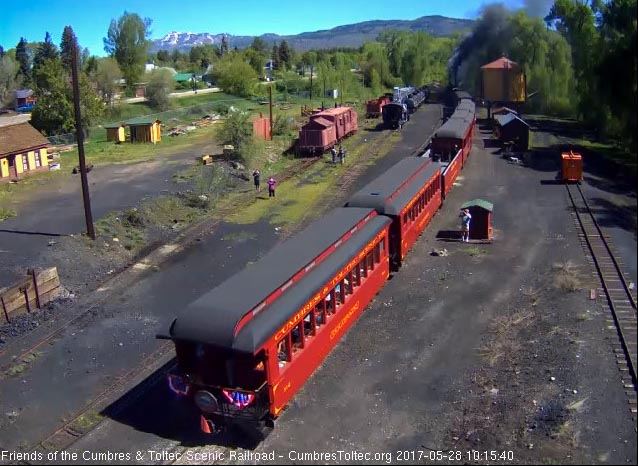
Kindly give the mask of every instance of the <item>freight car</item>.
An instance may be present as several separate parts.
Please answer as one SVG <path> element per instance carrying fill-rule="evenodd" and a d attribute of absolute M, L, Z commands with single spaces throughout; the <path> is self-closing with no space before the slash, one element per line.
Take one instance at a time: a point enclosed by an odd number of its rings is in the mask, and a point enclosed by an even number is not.
<path fill-rule="evenodd" d="M 174 341 L 177 357 L 177 368 L 168 375 L 169 389 L 194 403 L 200 411 L 200 425 L 203 432 L 214 433 L 233 424 L 241 424 L 262 435 L 268 432 L 285 406 L 354 323 L 384 284 L 392 271 L 398 268 L 409 250 L 444 201 L 445 172 L 453 165 L 434 161 L 426 157 L 407 157 L 357 192 L 346 204 L 313 223 L 300 233 L 277 246 L 255 263 L 230 278 L 191 304 L 172 321 L 166 334 L 157 336 Z M 459 149 L 454 160 L 463 161 L 463 150 Z"/>
<path fill-rule="evenodd" d="M 390 102 L 392 98 L 392 94 L 388 94 L 381 96 L 377 99 L 372 99 L 366 102 L 366 117 L 371 118 L 377 118 L 381 116 L 383 106 Z"/>
<path fill-rule="evenodd" d="M 356 111 L 350 107 L 336 107 L 338 108 L 328 109 L 311 115 L 308 123 L 303 126 L 300 131 L 297 148 L 299 152 L 313 154 L 319 153 L 320 154 L 334 146 L 346 137 L 356 132 L 358 128 L 357 115 Z"/>

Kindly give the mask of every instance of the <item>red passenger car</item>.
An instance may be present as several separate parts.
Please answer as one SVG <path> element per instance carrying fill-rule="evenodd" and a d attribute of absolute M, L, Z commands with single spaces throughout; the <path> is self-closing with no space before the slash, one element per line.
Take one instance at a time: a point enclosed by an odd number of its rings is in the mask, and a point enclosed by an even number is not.
<path fill-rule="evenodd" d="M 322 153 L 326 150 L 334 146 L 340 141 L 346 137 L 356 132 L 358 128 L 357 115 L 356 111 L 349 107 L 337 107 L 339 108 L 328 109 L 310 116 L 309 122 L 301 128 L 299 136 L 299 143 L 298 147 L 301 152 L 309 153 L 313 153 L 317 152 Z"/>
<path fill-rule="evenodd" d="M 389 218 L 380 216 L 372 209 L 353 209 L 339 208 L 272 250 L 259 261 L 235 275 L 193 303 L 173 321 L 166 337 L 174 341 L 177 355 L 178 370 L 169 375 L 169 385 L 173 391 L 191 398 L 200 410 L 201 429 L 210 434 L 231 423 L 244 423 L 263 430 L 271 427 L 283 408 L 352 325 L 385 282 L 389 274 Z"/>
<path fill-rule="evenodd" d="M 472 144 L 472 138 L 474 125 L 473 116 L 466 114 L 460 114 L 456 112 L 433 134 L 430 148 L 432 157 L 437 158 L 443 161 L 451 161 L 458 151 L 462 150 L 462 167 L 470 154 Z"/>
<path fill-rule="evenodd" d="M 451 161 L 441 161 L 442 175 L 442 195 L 444 199 L 451 190 L 457 177 L 461 170 L 462 166 L 463 158 L 463 152 L 459 149 L 452 159 Z"/>
<path fill-rule="evenodd" d="M 393 219 L 390 229 L 390 254 L 393 267 L 398 268 L 408 251 L 431 220 L 435 213 L 442 206 L 441 183 L 441 170 L 439 164 L 430 163 L 430 158 L 412 157 L 403 160 L 392 167 L 382 175 L 368 184 L 354 195 L 347 203 L 346 207 L 365 207 L 374 208 L 379 214 L 386 215 Z"/>

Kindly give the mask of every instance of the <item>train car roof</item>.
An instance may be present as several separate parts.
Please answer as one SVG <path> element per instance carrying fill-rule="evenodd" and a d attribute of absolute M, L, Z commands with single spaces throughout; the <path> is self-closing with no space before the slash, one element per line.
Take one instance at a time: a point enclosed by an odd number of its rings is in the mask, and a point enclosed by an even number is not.
<path fill-rule="evenodd" d="M 351 197 L 345 206 L 352 207 L 370 207 L 382 214 L 397 215 L 410 200 L 436 171 L 439 167 L 430 165 L 430 159 L 421 157 L 409 157 L 396 164 L 383 174 L 365 186 Z"/>
<path fill-rule="evenodd" d="M 334 126 L 334 122 L 330 121 L 325 118 L 321 116 L 320 116 L 316 118 L 312 118 L 309 122 L 302 126 L 302 128 L 310 127 L 319 125 L 320 126 L 327 128 L 333 126 Z"/>
<path fill-rule="evenodd" d="M 324 110 L 316 115 L 330 116 L 334 116 L 343 114 L 352 111 L 354 111 L 354 109 L 350 107 L 338 107 L 336 108 L 331 108 Z"/>
<path fill-rule="evenodd" d="M 462 100 L 457 107 L 457 110 L 465 110 L 470 111 L 474 113 L 476 108 L 476 104 L 470 100 Z"/>
<path fill-rule="evenodd" d="M 434 134 L 433 138 L 440 138 L 463 139 L 467 128 L 467 121 L 461 118 L 451 118 L 446 121 Z"/>
<path fill-rule="evenodd" d="M 389 217 L 377 216 L 369 221 L 355 234 L 339 248 L 339 254 L 331 255 L 293 285 L 280 297 L 260 312 L 243 327 L 233 339 L 232 348 L 239 351 L 255 353 L 281 328 L 289 321 L 291 317 L 300 310 L 340 271 L 379 233 L 392 222 Z"/>
<path fill-rule="evenodd" d="M 235 328 L 242 318 L 263 303 L 266 298 L 283 286 L 287 286 L 293 276 L 303 269 L 312 265 L 317 257 L 331 248 L 339 249 L 350 241 L 341 239 L 362 221 L 370 222 L 376 215 L 370 208 L 337 208 L 321 219 L 313 223 L 298 234 L 278 245 L 255 263 L 234 275 L 192 303 L 172 321 L 169 331 L 169 337 L 176 340 L 205 341 L 223 346 L 231 346 Z"/>
<path fill-rule="evenodd" d="M 472 95 L 465 91 L 456 90 L 455 93 L 458 100 L 467 99 L 472 99 Z"/>

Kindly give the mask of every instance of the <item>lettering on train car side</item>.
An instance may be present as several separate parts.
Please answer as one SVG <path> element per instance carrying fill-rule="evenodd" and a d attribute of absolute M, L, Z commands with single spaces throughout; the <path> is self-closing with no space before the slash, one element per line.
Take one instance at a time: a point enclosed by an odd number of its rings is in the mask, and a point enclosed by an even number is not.
<path fill-rule="evenodd" d="M 341 320 L 330 333 L 330 340 L 334 339 L 341 331 L 345 325 L 350 319 L 355 312 L 359 309 L 360 302 L 357 300 L 351 308 L 343 317 Z"/>
<path fill-rule="evenodd" d="M 303 319 L 303 317 L 315 307 L 328 293 L 337 284 L 354 268 L 359 261 L 354 259 L 345 267 L 347 268 L 341 270 L 338 275 L 333 278 L 330 283 L 332 287 L 326 286 L 304 305 L 304 307 L 291 317 L 275 334 L 273 340 L 275 344 L 282 338 Z M 383 230 L 363 248 L 359 256 L 364 257 L 371 251 L 378 242 L 385 237 L 385 230 Z"/>

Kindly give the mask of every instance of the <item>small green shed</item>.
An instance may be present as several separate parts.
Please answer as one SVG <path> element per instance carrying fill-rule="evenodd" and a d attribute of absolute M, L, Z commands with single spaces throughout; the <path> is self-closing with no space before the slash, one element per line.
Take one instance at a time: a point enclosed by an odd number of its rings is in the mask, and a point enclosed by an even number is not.
<path fill-rule="evenodd" d="M 469 209 L 472 218 L 470 224 L 470 239 L 491 240 L 492 234 L 491 218 L 493 210 L 493 204 L 487 201 L 480 199 L 476 199 L 462 204 L 461 209 Z"/>

